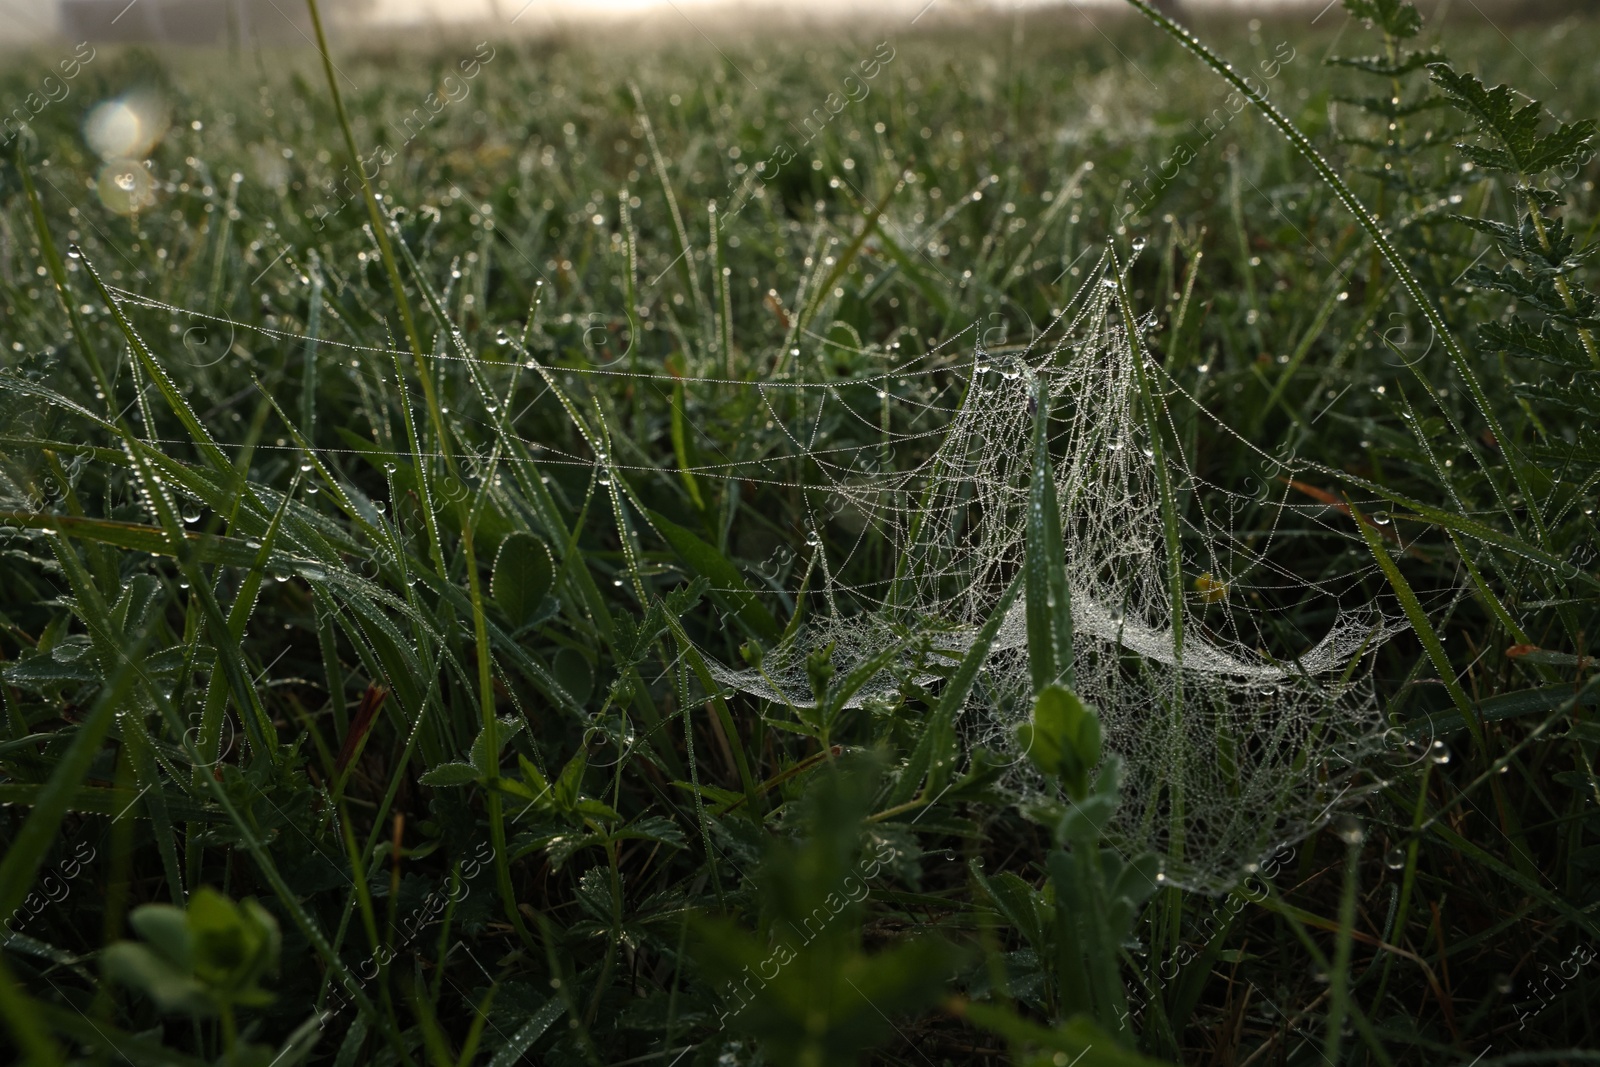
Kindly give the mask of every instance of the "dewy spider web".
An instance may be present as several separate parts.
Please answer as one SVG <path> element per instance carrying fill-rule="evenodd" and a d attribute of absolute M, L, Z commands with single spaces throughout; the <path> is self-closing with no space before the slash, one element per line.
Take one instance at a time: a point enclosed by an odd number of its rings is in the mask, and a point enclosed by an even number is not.
<path fill-rule="evenodd" d="M 820 382 L 803 380 L 799 366 L 757 384 L 720 378 L 672 377 L 609 367 L 550 366 L 530 358 L 551 391 L 571 391 L 610 378 L 755 390 L 771 415 L 775 445 L 760 458 L 691 467 L 696 478 L 751 481 L 802 493 L 814 517 L 808 564 L 813 592 L 803 625 L 751 670 L 709 661 L 719 682 L 777 704 L 810 704 L 807 657 L 828 647 L 839 674 L 898 643 L 906 651 L 855 695 L 852 706 L 892 699 L 906 679 L 931 682 L 930 660 L 952 664 L 964 653 L 1023 562 L 1035 381 L 1048 383 L 1054 456 L 1076 630 L 1076 686 L 1104 717 L 1108 748 L 1125 759 L 1124 804 L 1110 836 L 1120 848 L 1163 852 L 1169 880 L 1209 891 L 1226 887 L 1272 851 L 1309 831 L 1356 791 L 1363 759 L 1381 742 L 1382 723 L 1354 660 L 1403 627 L 1369 603 L 1343 607 L 1364 571 L 1305 580 L 1283 558 L 1306 530 L 1279 525 L 1285 513 L 1314 521 L 1328 506 L 1290 504 L 1290 467 L 1253 449 L 1266 465 L 1260 493 L 1246 494 L 1205 483 L 1179 448 L 1174 408 L 1205 412 L 1169 380 L 1160 415 L 1171 439 L 1163 453 L 1180 505 L 1185 603 L 1173 605 L 1153 451 L 1144 435 L 1132 345 L 1123 328 L 1115 279 L 1104 257 L 1074 298 L 1027 347 L 988 352 L 976 327 L 878 374 Z M 1023 603 L 1010 609 L 960 724 L 967 745 L 1011 754 L 1010 782 L 1024 799 L 1045 789 L 1015 749 L 1014 729 L 1029 711 Z M 606 483 L 660 473 L 653 465 L 625 463 L 614 446 L 587 456 L 535 445 L 540 464 L 594 467 Z M 298 334 L 205 316 L 117 289 L 118 302 L 292 342 Z M 893 577 L 846 581 L 870 529 L 893 550 Z M 1330 606 L 1323 634 L 1286 633 L 1287 618 L 1320 601 Z M 453 357 L 436 346 L 433 360 L 468 362 L 475 378 L 512 364 L 475 357 L 458 333 Z M 856 532 L 856 546 L 829 556 L 819 530 Z M 1275 517 L 1243 537 L 1233 534 L 1243 514 L 1264 509 Z M 323 347 L 389 355 L 389 350 L 320 340 Z M 954 355 L 967 336 L 979 338 L 969 361 Z M 1182 612 L 1184 643 L 1174 647 L 1174 610 Z"/>
<path fill-rule="evenodd" d="M 1177 646 L 1154 458 L 1137 409 L 1136 352 L 1120 323 L 1115 279 L 1104 259 L 1071 303 L 1026 350 L 1001 356 L 977 347 L 965 392 L 931 456 L 911 470 L 856 478 L 820 438 L 807 443 L 828 482 L 819 488 L 890 539 L 898 561 L 895 578 L 881 589 L 844 588 L 812 535 L 827 605 L 793 640 L 767 654 L 757 670 L 721 670 L 720 681 L 769 700 L 802 706 L 812 701 L 806 658 L 829 646 L 839 674 L 899 641 L 908 652 L 852 698 L 857 706 L 892 697 L 905 677 L 928 676 L 917 660 L 917 637 L 949 664 L 961 657 L 1023 562 L 1035 380 L 1047 381 L 1053 419 L 1052 444 L 1075 620 L 1077 688 L 1104 715 L 1108 747 L 1126 760 L 1125 805 L 1112 838 L 1128 849 L 1154 848 L 1170 857 L 1169 878 L 1202 888 L 1221 889 L 1279 846 L 1313 829 L 1354 788 L 1356 767 L 1382 733 L 1371 693 L 1350 681 L 1354 658 L 1404 627 L 1370 605 L 1339 609 L 1340 581 L 1307 582 L 1274 560 L 1274 544 L 1241 542 L 1220 522 L 1251 501 L 1202 482 L 1169 444 L 1167 460 L 1175 489 L 1193 500 L 1185 520 L 1183 573 L 1197 588 L 1182 605 L 1184 642 Z M 1024 603 L 1007 612 L 964 726 L 969 745 L 1014 750 L 1014 727 L 1029 711 Z M 1336 605 L 1329 629 L 1317 639 L 1269 633 L 1271 608 L 1249 609 L 1247 600 L 1287 605 L 1319 594 Z M 1041 789 L 1018 758 L 1013 783 L 1025 791 Z"/>

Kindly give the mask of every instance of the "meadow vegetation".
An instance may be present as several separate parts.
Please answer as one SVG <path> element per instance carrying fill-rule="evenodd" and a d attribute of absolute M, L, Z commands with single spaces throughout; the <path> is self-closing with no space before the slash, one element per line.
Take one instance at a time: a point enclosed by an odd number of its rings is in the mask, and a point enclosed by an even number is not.
<path fill-rule="evenodd" d="M 1349 0 L 1327 12 L 1197 21 L 1197 36 L 1234 64 L 1236 84 L 1149 18 L 1039 14 L 774 35 L 531 39 L 509 32 L 427 42 L 333 39 L 329 50 L 166 53 L 107 46 L 76 65 L 68 96 L 30 112 L 0 167 L 0 916 L 0 1023 L 27 1064 L 1068 1064 L 1600 1063 L 1600 789 L 1593 638 L 1600 626 L 1600 309 L 1594 289 L 1596 20 L 1580 11 L 1514 24 L 1458 12 L 1436 25 L 1399 0 Z M 1198 858 L 1171 832 L 1148 849 L 1106 828 L 1117 811 L 1197 818 L 1113 744 L 1129 723 L 1074 688 L 1088 661 L 1069 557 L 1079 499 L 1055 497 L 1071 412 L 1050 396 L 1048 324 L 1088 299 L 1129 358 L 1131 437 L 1149 451 L 1161 595 L 1207 639 L 1236 611 L 1277 655 L 1298 656 L 1348 603 L 1371 604 L 1395 625 L 1354 654 L 1339 684 L 1373 716 L 1357 752 L 1336 746 L 1335 701 L 1282 753 L 1318 817 L 1259 810 L 1269 848 Z M 926 501 L 963 490 L 939 449 L 987 380 L 1025 432 L 1004 456 L 1025 551 L 996 559 L 984 618 L 915 618 L 854 659 L 797 641 L 826 621 L 895 604 Z M 74 50 L 5 60 L 0 104 L 24 107 Z M 88 106 L 121 99 L 146 135 L 83 136 Z M 1273 756 L 1255 735 L 1216 739 L 1223 763 Z M 946 549 L 959 556 L 985 516 L 961 501 Z M 1224 527 L 1236 570 L 1206 564 L 1208 522 Z M 1147 669 L 1132 650 L 1095 662 L 1133 680 Z M 897 525 L 861 503 L 888 484 Z M 1027 642 L 1002 648 L 1010 610 Z"/>

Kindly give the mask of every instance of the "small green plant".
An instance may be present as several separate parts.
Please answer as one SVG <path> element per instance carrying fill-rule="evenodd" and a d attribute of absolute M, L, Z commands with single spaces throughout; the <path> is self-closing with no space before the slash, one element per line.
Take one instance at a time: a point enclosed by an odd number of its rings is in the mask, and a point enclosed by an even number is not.
<path fill-rule="evenodd" d="M 165 1013 L 217 1017 L 221 1022 L 226 1060 L 229 1064 L 252 1062 L 234 1058 L 239 1044 L 236 1011 L 241 1008 L 262 1008 L 275 998 L 260 982 L 277 969 L 282 940 L 275 918 L 252 898 L 236 903 L 207 886 L 192 894 L 185 908 L 164 904 L 146 904 L 132 910 L 128 920 L 142 940 L 116 942 L 106 948 L 102 963 L 107 978 L 149 997 Z"/>
<path fill-rule="evenodd" d="M 742 1033 L 756 1039 L 770 1062 L 787 1067 L 819 1067 L 852 1061 L 893 1034 L 892 1017 L 932 1006 L 957 974 L 963 953 L 941 937 L 928 935 L 870 954 L 863 945 L 863 919 L 868 896 L 885 896 L 890 886 L 918 868 L 911 839 L 897 831 L 872 830 L 864 824 L 883 776 L 879 760 L 859 756 L 831 764 L 812 777 L 796 817 L 797 840 L 776 840 L 769 846 L 753 887 L 758 923 L 752 932 L 726 919 L 705 918 L 695 923 L 695 958 L 710 983 L 713 999 L 705 1010 L 716 1018 L 714 1042 Z"/>

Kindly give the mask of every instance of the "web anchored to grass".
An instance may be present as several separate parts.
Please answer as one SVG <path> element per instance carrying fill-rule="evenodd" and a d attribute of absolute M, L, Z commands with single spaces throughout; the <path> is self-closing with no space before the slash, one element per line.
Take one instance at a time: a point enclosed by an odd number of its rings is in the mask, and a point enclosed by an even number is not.
<path fill-rule="evenodd" d="M 858 456 L 833 450 L 825 432 L 794 444 L 827 480 L 803 487 L 822 507 L 832 498 L 837 521 L 875 531 L 897 548 L 894 577 L 867 587 L 839 580 L 849 561 L 827 559 L 820 536 L 810 538 L 826 604 L 752 670 L 719 670 L 719 680 L 774 702 L 803 707 L 811 702 L 815 659 L 829 654 L 839 676 L 896 648 L 900 651 L 850 701 L 858 707 L 893 700 L 905 683 L 923 684 L 961 658 L 1023 564 L 1036 380 L 1046 381 L 1051 405 L 1051 446 L 1072 590 L 1077 688 L 1105 715 L 1109 747 L 1127 760 L 1129 797 L 1117 832 L 1128 847 L 1154 847 L 1170 855 L 1173 876 L 1207 889 L 1227 884 L 1277 847 L 1314 827 L 1354 788 L 1354 769 L 1381 732 L 1375 703 L 1355 677 L 1355 659 L 1405 627 L 1368 602 L 1349 604 L 1353 574 L 1302 577 L 1288 564 L 1303 522 L 1252 524 L 1273 532 L 1242 539 L 1231 534 L 1242 511 L 1264 508 L 1302 519 L 1320 511 L 1290 504 L 1291 466 L 1268 457 L 1254 496 L 1204 483 L 1181 448 L 1154 448 L 1147 429 L 1160 425 L 1182 440 L 1166 402 L 1193 403 L 1176 390 L 1141 399 L 1136 350 L 1124 328 L 1113 264 L 1104 258 L 1071 303 L 1026 348 L 988 352 L 980 340 L 954 406 L 925 458 L 905 469 L 862 475 Z M 1030 695 L 1023 601 L 1007 611 L 964 723 L 970 745 L 1010 751 Z M 1177 499 L 1183 597 L 1175 604 L 1158 481 L 1162 464 Z M 1319 598 L 1327 602 L 1327 631 L 1311 635 L 1282 628 L 1283 608 Z M 829 405 L 853 410 L 842 386 L 812 394 L 815 427 L 830 423 Z M 886 403 L 921 366 L 861 386 Z M 907 451 L 923 438 L 906 433 L 888 446 Z"/>
<path fill-rule="evenodd" d="M 1104 714 L 1108 747 L 1126 760 L 1127 794 L 1114 835 L 1125 847 L 1167 854 L 1170 879 L 1204 889 L 1222 888 L 1358 794 L 1361 768 L 1384 732 L 1358 659 L 1405 626 L 1355 591 L 1366 568 L 1306 576 L 1296 566 L 1297 549 L 1315 537 L 1352 539 L 1348 517 L 1295 491 L 1295 465 L 1252 448 L 1261 466 L 1252 486 L 1208 484 L 1187 449 L 1185 427 L 1209 415 L 1129 339 L 1115 265 L 1106 255 L 1071 300 L 1027 345 L 989 348 L 976 326 L 916 357 L 880 350 L 895 363 L 881 373 L 830 379 L 795 348 L 762 383 L 627 370 L 621 359 L 602 365 L 552 365 L 536 353 L 549 339 L 535 326 L 520 340 L 502 334 L 504 358 L 481 357 L 452 329 L 454 355 L 435 345 L 438 366 L 465 365 L 483 410 L 453 415 L 497 424 L 506 438 L 493 465 L 579 468 L 625 518 L 619 527 L 673 534 L 630 486 L 661 473 L 656 460 L 616 433 L 597 391 L 620 378 L 640 389 L 737 390 L 770 415 L 768 446 L 759 458 L 682 465 L 690 482 L 739 482 L 802 496 L 812 527 L 799 559 L 779 548 L 805 574 L 790 627 L 748 666 L 722 664 L 704 648 L 717 681 L 783 707 L 804 708 L 814 703 L 811 671 L 825 658 L 840 677 L 877 658 L 883 665 L 846 703 L 855 708 L 886 707 L 908 688 L 930 686 L 963 656 L 1022 566 L 1037 382 L 1046 383 L 1050 400 L 1050 440 L 1072 589 L 1077 687 Z M 1025 796 L 1038 788 L 1013 739 L 1031 698 L 1022 599 L 1004 618 L 960 724 L 968 747 L 1008 754 L 1013 785 Z M 544 379 L 539 403 L 560 402 L 592 448 L 588 455 L 520 438 L 507 412 L 519 375 Z M 368 355 L 353 373 L 385 392 L 380 350 L 323 341 L 324 348 Z M 716 582 L 723 604 L 749 604 L 765 569 L 756 567 L 741 587 Z M 186 321 L 207 318 L 117 289 L 117 300 Z M 231 322 L 230 327 L 298 344 L 297 335 Z M 1166 472 L 1173 536 L 1168 538 L 1159 475 Z M 1322 632 L 1304 633 L 1286 619 L 1324 619 Z M 463 475 L 496 477 L 468 457 Z M 864 558 L 883 545 L 893 546 L 893 560 Z M 823 354 L 838 343 L 809 333 Z M 332 467 L 344 449 L 318 450 Z M 1176 574 L 1167 544 L 1179 545 Z"/>

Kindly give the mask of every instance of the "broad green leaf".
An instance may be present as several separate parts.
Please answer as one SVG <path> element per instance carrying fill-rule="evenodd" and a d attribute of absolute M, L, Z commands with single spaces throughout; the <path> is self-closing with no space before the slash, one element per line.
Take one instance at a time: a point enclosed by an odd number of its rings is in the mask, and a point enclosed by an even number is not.
<path fill-rule="evenodd" d="M 532 620 L 553 586 L 554 572 L 549 549 L 540 539 L 525 533 L 517 533 L 505 539 L 498 552 L 491 581 L 491 595 L 515 628 Z"/>
<path fill-rule="evenodd" d="M 593 690 L 594 682 L 593 671 L 586 657 L 574 649 L 566 648 L 556 654 L 550 668 L 555 681 L 571 698 L 580 707 L 586 703 Z"/>
<path fill-rule="evenodd" d="M 422 775 L 419 780 L 421 784 L 433 787 L 445 787 L 466 785 L 479 781 L 480 771 L 469 763 L 450 762 L 434 767 Z"/>
<path fill-rule="evenodd" d="M 131 942 L 118 942 L 107 947 L 102 955 L 102 968 L 109 979 L 145 993 L 164 1011 L 203 1014 L 211 1012 L 213 1005 L 205 987 L 190 971 L 180 969 L 144 945 Z"/>

